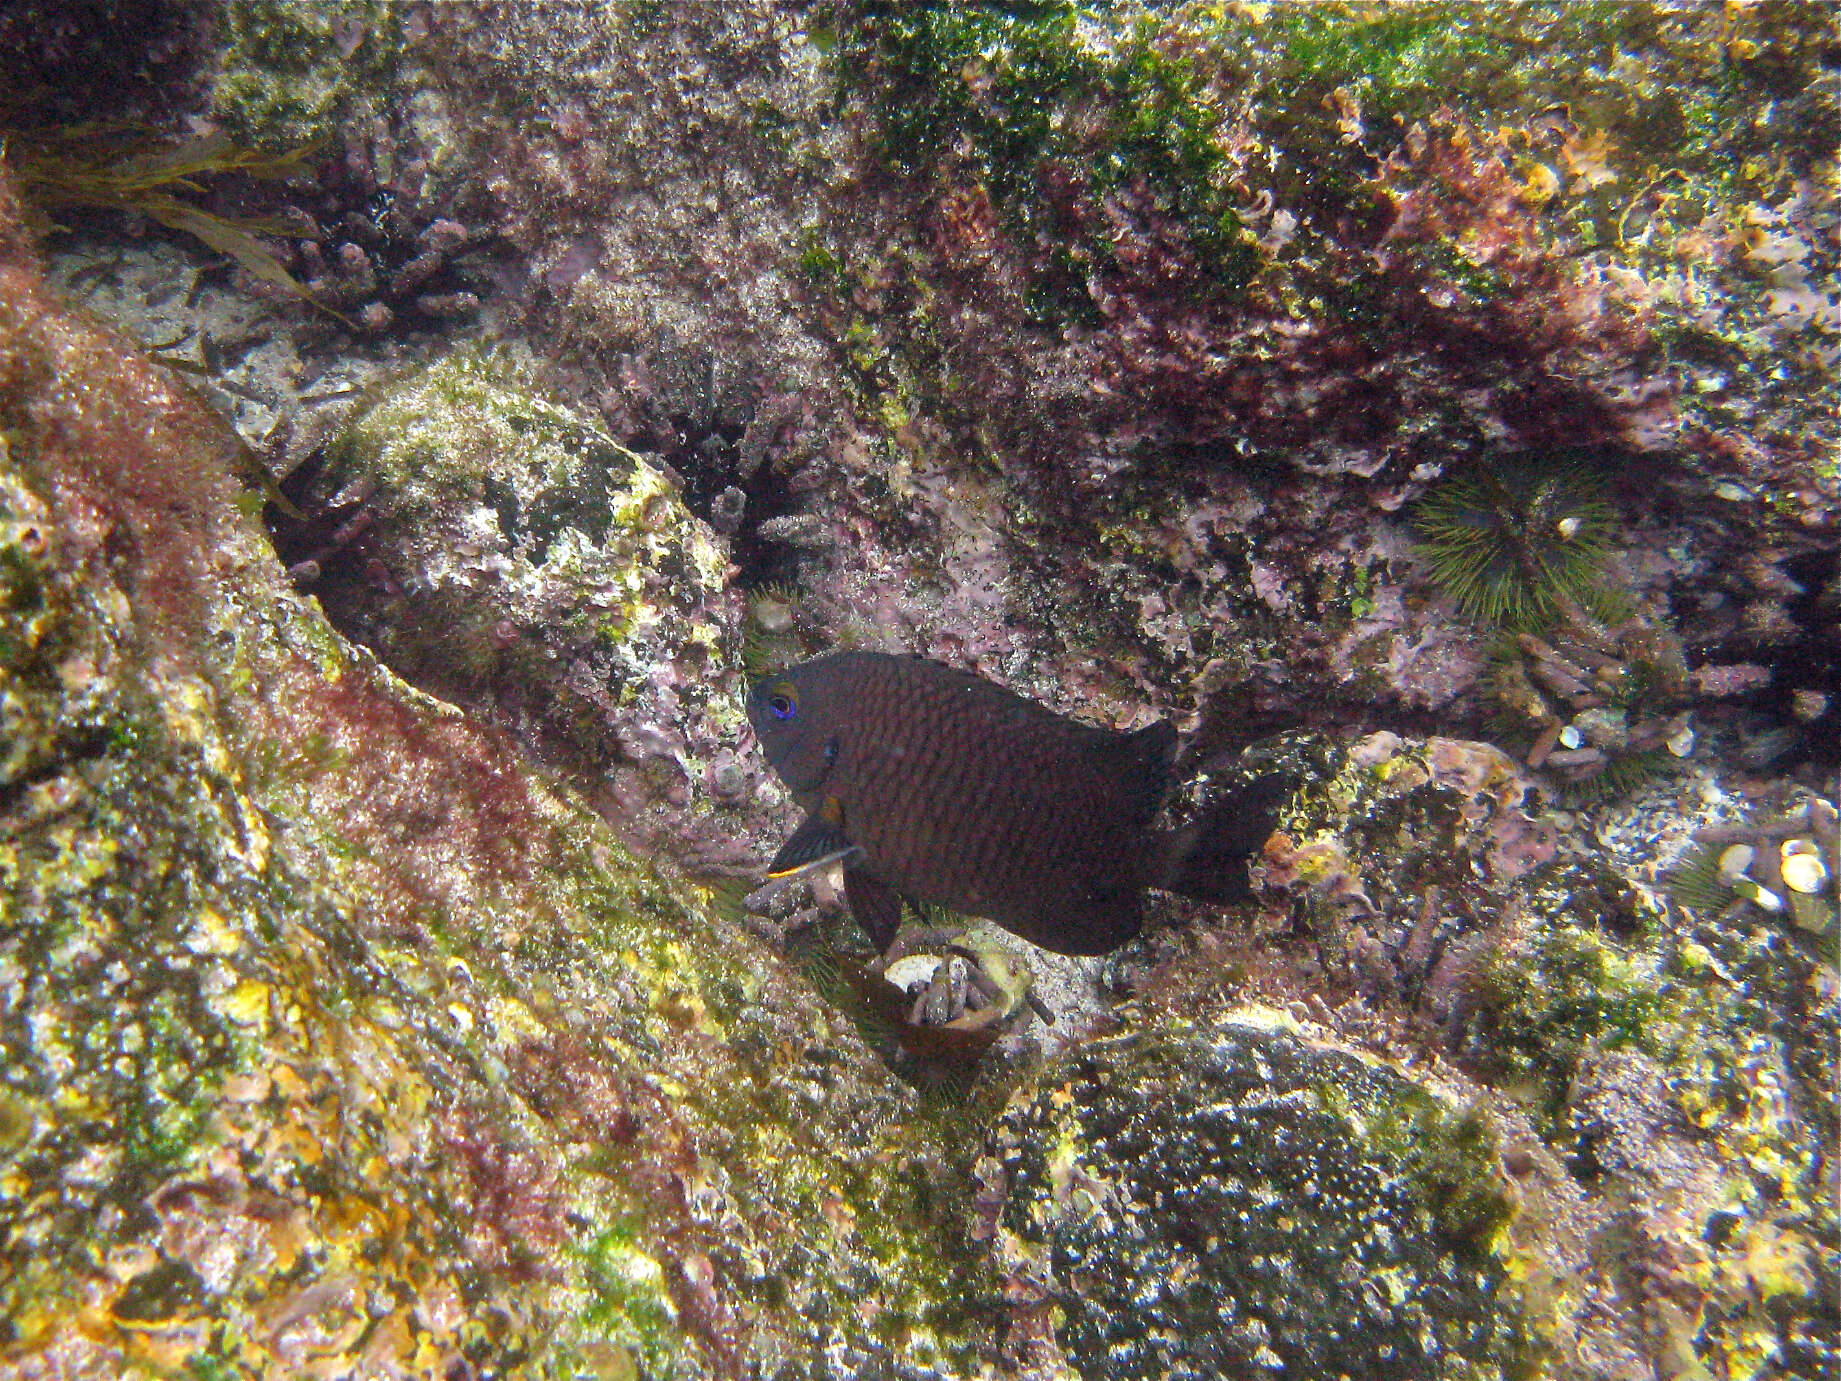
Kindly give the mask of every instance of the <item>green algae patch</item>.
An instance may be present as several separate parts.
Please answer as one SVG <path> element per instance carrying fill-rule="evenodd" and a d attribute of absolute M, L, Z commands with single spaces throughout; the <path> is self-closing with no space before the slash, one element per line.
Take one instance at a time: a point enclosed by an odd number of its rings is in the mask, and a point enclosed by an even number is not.
<path fill-rule="evenodd" d="M 1818 6 L 1780 3 L 1722 14 L 1686 5 L 1572 4 L 1533 14 L 1437 0 L 1384 4 L 1353 1 L 1306 5 L 1087 6 L 1053 0 L 1033 5 L 925 4 L 875 8 L 851 35 L 857 83 L 880 116 L 886 153 L 906 169 L 927 174 L 971 154 L 997 201 L 1027 229 L 1052 224 L 1069 181 L 1107 189 L 1143 182 L 1186 227 L 1224 282 L 1247 282 L 1265 256 L 1242 218 L 1263 189 L 1289 207 L 1361 213 L 1377 164 L 1414 124 L 1446 111 L 1507 131 L 1565 103 L 1568 120 L 1600 133 L 1574 151 L 1576 214 L 1595 226 L 1614 209 L 1598 190 L 1615 177 L 1588 175 L 1625 162 L 1637 186 L 1664 175 L 1705 209 L 1779 200 L 1807 138 L 1770 112 L 1769 102 L 1804 86 L 1820 60 L 1823 26 Z M 1524 175 L 1537 190 L 1557 182 L 1532 145 L 1525 153 Z M 1308 211 L 1298 227 L 1305 240 L 1281 251 L 1293 259 L 1319 230 Z M 1470 262 L 1454 244 L 1452 263 Z"/>
<path fill-rule="evenodd" d="M 213 93 L 214 112 L 237 135 L 269 147 L 330 141 L 343 120 L 350 118 L 393 70 L 405 46 L 398 6 L 390 0 L 329 0 L 308 4 L 271 0 L 235 0 L 223 7 L 219 24 L 220 64 Z"/>
<path fill-rule="evenodd" d="M 1581 1056 L 1590 1049 L 1634 1046 L 1656 1052 L 1672 1033 L 1686 1014 L 1684 995 L 1670 993 L 1663 961 L 1648 945 L 1622 943 L 1595 930 L 1582 927 L 1567 913 L 1558 911 L 1533 921 L 1508 945 L 1491 955 L 1478 977 L 1478 997 L 1493 1029 L 1489 1047 L 1500 1077 L 1515 1086 L 1538 1089 L 1542 1105 L 1551 1110 L 1560 1108 Z"/>

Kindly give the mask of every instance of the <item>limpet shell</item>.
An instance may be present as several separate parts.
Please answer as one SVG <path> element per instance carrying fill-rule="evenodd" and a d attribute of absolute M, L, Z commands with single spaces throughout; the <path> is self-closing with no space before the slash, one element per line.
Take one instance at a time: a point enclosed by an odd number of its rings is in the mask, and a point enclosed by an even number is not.
<path fill-rule="evenodd" d="M 925 985 L 931 982 L 941 962 L 940 956 L 928 954 L 910 954 L 898 959 L 884 970 L 883 978 L 904 993 L 910 991 L 916 984 Z"/>
<path fill-rule="evenodd" d="M 1665 741 L 1665 745 L 1671 754 L 1679 758 L 1685 758 L 1692 752 L 1695 745 L 1695 736 L 1691 727 L 1684 726 L 1669 735 Z"/>
<path fill-rule="evenodd" d="M 1719 857 L 1718 871 L 1723 880 L 1730 882 L 1744 876 L 1749 869 L 1755 857 L 1755 849 L 1750 844 L 1736 843 L 1726 848 Z"/>
<path fill-rule="evenodd" d="M 1580 748 L 1584 742 L 1584 736 L 1580 729 L 1573 725 L 1567 725 L 1559 732 L 1558 741 L 1563 748 L 1571 750 Z"/>
<path fill-rule="evenodd" d="M 1820 892 L 1827 880 L 1828 871 L 1822 860 L 1813 852 L 1789 853 L 1789 844 L 1804 841 L 1790 841 L 1785 845 L 1781 865 L 1781 871 L 1785 885 L 1795 893 L 1814 894 Z"/>

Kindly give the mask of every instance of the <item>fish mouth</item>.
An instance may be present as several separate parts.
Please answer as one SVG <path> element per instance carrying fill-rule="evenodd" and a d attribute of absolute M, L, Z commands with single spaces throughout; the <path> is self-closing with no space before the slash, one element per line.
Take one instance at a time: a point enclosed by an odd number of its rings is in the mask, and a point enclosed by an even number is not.
<path fill-rule="evenodd" d="M 761 725 L 756 704 L 750 703 L 748 710 L 750 728 L 769 768 L 777 771 L 780 765 L 791 753 L 795 745 L 784 737 L 770 736 L 761 732 Z"/>

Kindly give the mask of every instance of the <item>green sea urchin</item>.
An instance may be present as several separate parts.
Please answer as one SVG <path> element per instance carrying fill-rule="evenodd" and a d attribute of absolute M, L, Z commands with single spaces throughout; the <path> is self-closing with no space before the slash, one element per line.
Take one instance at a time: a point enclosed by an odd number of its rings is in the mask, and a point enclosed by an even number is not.
<path fill-rule="evenodd" d="M 1435 582 L 1455 599 L 1464 615 L 1502 627 L 1532 630 L 1546 626 L 1574 606 L 1598 610 L 1605 599 L 1601 578 L 1615 526 L 1615 515 L 1592 474 L 1573 460 L 1517 457 L 1494 464 L 1487 472 L 1463 476 L 1438 487 L 1421 502 L 1413 520 L 1421 538 L 1419 549 Z"/>
<path fill-rule="evenodd" d="M 1679 640 L 1664 621 L 1645 618 L 1633 601 L 1608 580 L 1615 515 L 1592 474 L 1575 456 L 1523 457 L 1508 458 L 1481 475 L 1460 477 L 1429 494 L 1414 517 L 1431 574 L 1468 615 L 1495 626 L 1488 680 L 1502 731 L 1523 741 L 1524 761 L 1553 774 L 1570 800 L 1582 801 L 1620 794 L 1693 750 L 1694 734 L 1683 706 L 1689 677 Z"/>
<path fill-rule="evenodd" d="M 749 678 L 757 678 L 779 668 L 801 660 L 809 654 L 795 632 L 799 592 L 789 584 L 774 581 L 747 591 L 742 636 L 742 664 Z"/>

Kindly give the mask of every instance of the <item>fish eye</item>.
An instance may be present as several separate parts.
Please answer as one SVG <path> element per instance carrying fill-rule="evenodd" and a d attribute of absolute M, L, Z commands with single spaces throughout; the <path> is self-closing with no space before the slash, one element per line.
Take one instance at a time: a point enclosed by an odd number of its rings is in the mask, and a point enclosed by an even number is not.
<path fill-rule="evenodd" d="M 767 706 L 776 719 L 784 720 L 793 718 L 797 709 L 797 695 L 789 685 L 776 688 L 767 698 Z"/>

